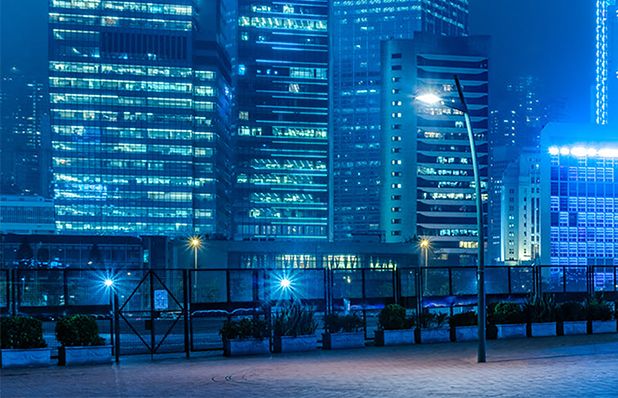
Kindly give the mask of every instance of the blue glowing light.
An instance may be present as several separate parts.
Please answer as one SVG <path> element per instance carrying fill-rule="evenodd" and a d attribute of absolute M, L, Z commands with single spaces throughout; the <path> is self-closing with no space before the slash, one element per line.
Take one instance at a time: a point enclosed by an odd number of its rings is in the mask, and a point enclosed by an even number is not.
<path fill-rule="evenodd" d="M 104 286 L 110 288 L 108 287 L 112 287 L 114 285 L 114 281 L 112 279 L 108 278 L 106 278 L 103 282 Z"/>
<path fill-rule="evenodd" d="M 279 283 L 280 287 L 284 289 L 289 289 L 291 285 L 291 281 L 287 278 L 285 277 L 281 279 Z"/>

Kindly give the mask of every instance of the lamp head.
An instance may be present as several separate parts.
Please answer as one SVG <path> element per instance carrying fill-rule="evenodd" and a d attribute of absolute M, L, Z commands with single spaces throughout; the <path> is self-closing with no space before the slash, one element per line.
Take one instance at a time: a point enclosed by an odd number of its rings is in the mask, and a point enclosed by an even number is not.
<path fill-rule="evenodd" d="M 433 93 L 425 93 L 416 97 L 417 100 L 425 104 L 429 105 L 433 105 L 443 102 L 442 98 L 437 95 Z"/>

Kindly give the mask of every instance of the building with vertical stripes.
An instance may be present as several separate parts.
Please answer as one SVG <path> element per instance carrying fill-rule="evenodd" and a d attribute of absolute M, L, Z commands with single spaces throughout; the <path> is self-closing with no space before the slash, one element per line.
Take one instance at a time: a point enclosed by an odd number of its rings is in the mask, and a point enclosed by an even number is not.
<path fill-rule="evenodd" d="M 488 125 L 488 38 L 483 36 L 473 37 L 442 37 L 420 33 L 411 40 L 391 40 L 383 42 L 381 58 L 382 72 L 382 155 L 383 163 L 381 213 L 381 225 L 387 242 L 401 242 L 427 238 L 431 241 L 433 259 L 449 261 L 451 265 L 474 263 L 477 251 L 477 229 L 473 171 L 467 132 L 462 112 L 441 104 L 427 105 L 415 102 L 416 95 L 429 92 L 439 95 L 446 102 L 457 105 L 459 100 L 453 76 L 459 76 L 471 117 L 480 169 L 482 190 L 486 192 L 488 153 L 487 137 Z"/>

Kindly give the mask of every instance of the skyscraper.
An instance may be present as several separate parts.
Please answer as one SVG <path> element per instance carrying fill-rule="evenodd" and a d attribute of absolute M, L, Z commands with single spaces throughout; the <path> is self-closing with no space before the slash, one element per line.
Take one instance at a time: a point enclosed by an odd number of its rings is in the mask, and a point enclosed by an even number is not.
<path fill-rule="evenodd" d="M 11 68 L 2 78 L 0 94 L 0 194 L 49 196 L 49 171 L 50 165 L 48 116 L 45 85 L 41 82 L 28 79 L 17 68 Z"/>
<path fill-rule="evenodd" d="M 597 266 L 618 264 L 618 220 L 615 215 L 618 204 L 618 141 L 615 127 L 556 123 L 551 123 L 541 132 L 540 209 L 541 226 L 540 233 L 541 242 L 540 249 L 542 265 L 593 265 Z M 612 281 L 610 288 L 615 285 L 614 275 L 610 275 Z"/>
<path fill-rule="evenodd" d="M 90 1 L 50 0 L 49 17 L 50 48 L 49 76 L 56 220 L 58 231 L 66 233 L 84 233 L 168 235 L 183 235 L 191 233 L 224 233 L 227 225 L 225 208 L 226 196 L 226 147 L 228 141 L 225 116 L 229 111 L 229 61 L 225 57 L 214 21 L 193 0 L 177 0 L 155 3 L 140 0 L 126 1 L 99 0 Z M 219 53 L 215 60 L 211 53 Z"/>
<path fill-rule="evenodd" d="M 332 47 L 332 85 L 331 118 L 333 149 L 332 175 L 333 197 L 333 225 L 335 239 L 353 239 L 361 235 L 381 235 L 379 210 L 381 177 L 380 172 L 381 153 L 380 108 L 380 41 L 390 39 L 411 39 L 415 32 L 422 31 L 438 35 L 463 36 L 467 35 L 468 13 L 468 0 L 405 0 L 365 2 L 361 0 L 347 1 L 335 0 L 332 5 L 331 25 Z"/>
<path fill-rule="evenodd" d="M 604 125 L 610 123 L 616 123 L 618 120 L 618 8 L 615 0 L 596 0 L 595 7 L 596 25 L 595 40 L 596 68 L 594 120 L 597 125 Z"/>
<path fill-rule="evenodd" d="M 488 232 L 488 258 L 490 263 L 496 263 L 504 259 L 504 243 L 503 239 L 505 226 L 501 224 L 504 212 L 501 208 L 501 198 L 504 194 L 503 176 L 508 165 L 518 159 L 522 148 L 535 148 L 539 146 L 540 132 L 549 119 L 549 110 L 547 105 L 539 96 L 541 83 L 538 78 L 527 75 L 518 77 L 498 90 L 499 94 L 494 97 L 499 99 L 495 104 L 490 116 L 490 127 L 489 138 L 490 146 Z"/>
<path fill-rule="evenodd" d="M 482 189 L 486 192 L 488 156 L 488 57 L 489 39 L 484 36 L 460 37 L 441 37 L 417 32 L 413 40 L 391 40 L 383 42 L 382 55 L 382 132 L 383 176 L 381 210 L 381 224 L 387 242 L 402 242 L 425 238 L 430 240 L 435 258 L 450 261 L 450 264 L 471 264 L 476 256 L 478 231 L 476 222 L 475 189 L 468 136 L 462 112 L 442 104 L 426 105 L 416 103 L 413 98 L 421 93 L 432 92 L 442 97 L 445 103 L 460 103 L 453 76 L 457 75 L 461 81 L 474 132 Z"/>
<path fill-rule="evenodd" d="M 238 10 L 237 40 L 238 46 L 237 83 L 237 130 L 235 139 L 236 159 L 234 201 L 234 237 L 238 239 L 327 239 L 328 228 L 328 34 L 327 30 L 328 0 L 280 2 L 240 0 Z"/>

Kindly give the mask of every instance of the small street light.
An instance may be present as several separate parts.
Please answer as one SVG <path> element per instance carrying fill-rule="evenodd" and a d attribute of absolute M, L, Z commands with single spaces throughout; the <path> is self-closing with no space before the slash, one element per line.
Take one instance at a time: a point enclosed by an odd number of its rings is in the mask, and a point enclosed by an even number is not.
<path fill-rule="evenodd" d="M 430 241 L 425 238 L 420 240 L 419 245 L 422 250 L 423 250 L 424 260 L 424 265 L 426 269 L 428 266 L 428 251 L 430 247 Z"/>
<path fill-rule="evenodd" d="M 486 362 L 486 336 L 485 332 L 486 314 L 485 282 L 484 245 L 483 218 L 480 178 L 476 149 L 471 121 L 469 112 L 458 76 L 456 74 L 454 77 L 460 102 L 457 107 L 454 103 L 448 103 L 434 93 L 425 93 L 416 97 L 417 101 L 430 105 L 440 104 L 448 108 L 457 110 L 463 113 L 468 136 L 473 168 L 475 188 L 477 217 L 478 255 L 477 286 L 478 292 L 478 335 L 479 343 L 477 359 L 479 363 Z"/>
<path fill-rule="evenodd" d="M 188 241 L 188 243 L 189 247 L 193 249 L 194 253 L 194 269 L 197 270 L 198 266 L 198 251 L 201 247 L 202 243 L 202 241 L 200 237 L 196 235 L 197 236 L 190 237 Z"/>

